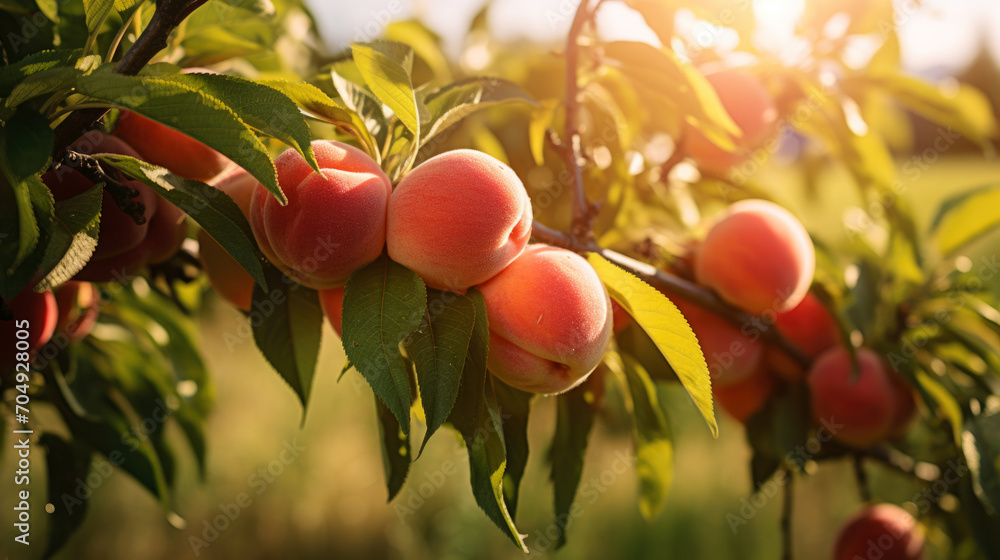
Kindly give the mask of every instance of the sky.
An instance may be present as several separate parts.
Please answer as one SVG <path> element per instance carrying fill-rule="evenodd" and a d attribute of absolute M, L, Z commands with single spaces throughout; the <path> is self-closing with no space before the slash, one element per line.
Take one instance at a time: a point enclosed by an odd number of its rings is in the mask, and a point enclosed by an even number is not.
<path fill-rule="evenodd" d="M 1000 61 L 1000 0 L 921 0 L 919 7 L 911 0 L 898 0 L 898 19 L 904 65 L 916 74 L 959 70 L 974 57 L 981 42 L 986 40 L 995 58 Z M 418 17 L 444 38 L 449 51 L 456 54 L 468 24 L 483 4 L 483 0 L 307 0 L 315 15 L 323 38 L 332 51 L 339 50 L 351 42 L 375 39 L 385 24 L 392 20 Z M 555 41 L 566 34 L 578 0 L 495 0 L 488 17 L 491 28 L 499 38 L 507 40 Z M 805 1 L 832 1 L 828 0 L 752 0 L 754 15 L 767 26 L 765 36 L 778 50 L 783 46 Z M 599 23 L 602 34 L 611 38 L 638 40 L 655 40 L 652 33 L 637 14 L 619 2 L 608 2 L 603 6 Z M 743 0 L 732 0 L 737 9 Z"/>

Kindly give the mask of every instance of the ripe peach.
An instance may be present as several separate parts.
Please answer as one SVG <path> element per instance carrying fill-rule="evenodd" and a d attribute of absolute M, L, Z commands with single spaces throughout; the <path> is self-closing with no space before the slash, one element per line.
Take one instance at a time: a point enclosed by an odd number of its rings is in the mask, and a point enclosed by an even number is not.
<path fill-rule="evenodd" d="M 49 341 L 55 330 L 58 318 L 58 312 L 55 298 L 51 290 L 36 294 L 29 285 L 16 296 L 6 303 L 13 314 L 13 320 L 0 320 L 0 342 L 5 348 L 2 354 L 4 358 L 0 362 L 0 373 L 6 376 L 14 373 L 15 365 L 24 361 L 22 353 L 27 354 L 29 363 L 34 357 L 35 352 Z"/>
<path fill-rule="evenodd" d="M 891 504 L 879 504 L 863 509 L 846 522 L 835 541 L 834 560 L 853 560 L 857 558 L 877 558 L 881 560 L 920 560 L 924 558 L 924 538 L 914 518 L 906 510 Z"/>
<path fill-rule="evenodd" d="M 392 190 L 391 182 L 373 160 L 361 150 L 342 143 L 330 141 L 313 141 L 312 146 L 323 173 L 315 173 L 302 156 L 290 148 L 275 159 L 280 185 L 289 202 L 284 207 L 261 185 L 257 186 L 252 196 L 250 222 L 261 250 L 276 266 L 308 287 L 322 289 L 343 285 L 353 271 L 375 260 L 381 253 L 385 244 L 387 203 Z"/>
<path fill-rule="evenodd" d="M 769 310 L 780 312 L 791 310 L 802 302 L 812 281 L 815 267 L 815 253 L 810 237 L 800 222 L 789 212 L 776 204 L 762 200 L 745 200 L 733 204 L 711 228 L 699 248 L 695 271 L 696 277 L 699 282 L 714 289 L 726 301 L 757 316 Z"/>
<path fill-rule="evenodd" d="M 69 342 L 75 342 L 83 339 L 89 334 L 96 322 L 99 313 L 101 301 L 100 292 L 89 282 L 68 281 L 55 290 L 55 297 L 58 309 L 58 320 L 54 331 L 65 334 Z"/>
<path fill-rule="evenodd" d="M 722 318 L 700 307 L 680 299 L 671 299 L 687 320 L 697 338 L 707 362 L 711 376 L 713 386 L 726 386 L 738 384 L 754 374 L 761 364 L 764 350 L 763 344 L 742 334 L 738 328 Z"/>
<path fill-rule="evenodd" d="M 234 306 L 248 312 L 251 306 L 254 280 L 228 252 L 204 230 L 199 230 L 197 234 L 200 248 L 199 254 L 203 269 L 215 291 Z M 216 187 L 231 197 L 245 215 L 249 217 L 251 199 L 258 182 L 255 178 L 244 170 L 239 169 L 221 180 Z"/>
<path fill-rule="evenodd" d="M 837 427 L 832 434 L 834 438 L 848 445 L 861 448 L 870 446 L 886 438 L 896 415 L 896 396 L 884 363 L 879 355 L 868 349 L 863 348 L 856 351 L 860 367 L 857 379 L 852 382 L 852 366 L 849 351 L 842 347 L 835 347 L 822 354 L 814 363 L 808 375 L 813 414 L 817 420 Z"/>
<path fill-rule="evenodd" d="M 342 336 L 342 316 L 344 287 L 340 287 L 331 289 L 319 291 L 321 307 L 332 327 L 338 336 Z"/>
<path fill-rule="evenodd" d="M 715 402 L 740 423 L 745 423 L 749 417 L 761 409 L 773 391 L 775 380 L 772 374 L 764 367 L 759 367 L 747 377 L 735 383 L 728 385 L 715 384 L 712 388 Z"/>
<path fill-rule="evenodd" d="M 752 151 L 760 147 L 775 130 L 778 113 L 771 96 L 756 77 L 743 70 L 731 69 L 706 74 L 706 78 L 716 91 L 724 107 L 741 131 L 743 136 L 735 139 L 737 151 L 730 152 L 718 147 L 691 125 L 685 126 L 681 144 L 683 153 L 695 160 L 701 169 L 717 176 L 723 176 L 732 168 L 747 159 Z"/>
<path fill-rule="evenodd" d="M 159 199 L 151 189 L 137 181 L 126 181 L 125 184 L 137 190 L 139 194 L 134 200 L 144 205 L 146 222 L 140 226 L 128 215 L 120 209 L 106 189 L 103 194 L 98 245 L 91 260 L 99 260 L 120 255 L 138 246 L 146 237 L 150 219 L 155 213 Z M 81 174 L 67 166 L 45 173 L 42 178 L 53 194 L 54 199 L 58 202 L 80 194 L 92 187 L 94 183 Z M 70 148 L 83 154 L 106 153 L 119 154 L 139 158 L 139 154 L 122 140 L 99 132 L 91 132 L 76 140 Z"/>
<path fill-rule="evenodd" d="M 459 292 L 490 279 L 518 257 L 526 245 L 531 232 L 532 210 L 525 188 L 513 170 L 491 156 L 474 150 L 460 149 L 438 155 L 418 166 L 400 182 L 389 201 L 387 239 L 389 256 L 421 276 L 428 286 Z"/>
<path fill-rule="evenodd" d="M 820 300 L 810 292 L 796 307 L 776 315 L 775 326 L 786 339 L 810 357 L 815 357 L 839 342 L 840 334 L 836 324 Z M 766 359 L 775 372 L 790 380 L 800 379 L 805 374 L 804 370 L 779 349 L 768 347 Z"/>
<path fill-rule="evenodd" d="M 566 250 L 539 244 L 528 246 L 519 257 L 493 278 L 479 286 L 485 301 L 490 325 L 490 345 L 488 363 L 490 371 L 507 384 L 526 391 L 548 394 L 564 392 L 582 383 L 599 364 L 612 334 L 612 311 L 610 297 L 593 268 L 580 256 Z"/>
<path fill-rule="evenodd" d="M 234 164 L 228 158 L 204 144 L 176 130 L 138 114 L 122 110 L 113 134 L 131 145 L 142 155 L 142 159 L 165 168 L 182 177 L 204 182 L 208 182 Z"/>
<path fill-rule="evenodd" d="M 150 223 L 149 233 L 144 243 L 148 248 L 149 252 L 147 262 L 153 264 L 164 262 L 174 255 L 180 248 L 188 232 L 186 216 L 179 208 L 165 200 L 161 200 L 159 206 Z"/>

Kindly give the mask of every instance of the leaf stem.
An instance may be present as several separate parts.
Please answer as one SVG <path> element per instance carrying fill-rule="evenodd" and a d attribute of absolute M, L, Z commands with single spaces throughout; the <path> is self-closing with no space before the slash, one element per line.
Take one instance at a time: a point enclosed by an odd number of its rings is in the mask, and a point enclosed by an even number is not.
<path fill-rule="evenodd" d="M 135 20 L 142 9 L 141 3 L 129 16 L 123 23 L 111 44 L 104 59 L 105 61 L 110 62 L 113 58 L 124 36 Z"/>
<path fill-rule="evenodd" d="M 783 492 L 782 512 L 780 522 L 782 550 L 781 560 L 792 560 L 793 556 L 793 539 L 791 523 L 793 512 L 793 494 L 795 475 L 793 471 L 785 471 L 787 479 Z"/>

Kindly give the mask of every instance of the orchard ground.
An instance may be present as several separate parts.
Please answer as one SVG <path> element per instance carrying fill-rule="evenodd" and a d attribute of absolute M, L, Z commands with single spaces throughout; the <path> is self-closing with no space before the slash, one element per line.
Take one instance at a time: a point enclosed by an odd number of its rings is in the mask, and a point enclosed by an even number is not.
<path fill-rule="evenodd" d="M 331 329 L 326 325 L 313 403 L 301 432 L 297 397 L 277 380 L 248 340 L 231 351 L 223 335 L 240 332 L 240 315 L 219 299 L 202 319 L 199 331 L 209 365 L 217 375 L 219 407 L 209 420 L 210 451 L 206 485 L 198 482 L 191 455 L 182 447 L 177 509 L 188 525 L 179 531 L 167 524 L 154 498 L 140 491 L 134 479 L 114 473 L 102 478 L 93 493 L 88 519 L 58 558 L 196 558 L 189 542 L 243 493 L 252 493 L 252 500 L 208 546 L 198 549 L 198 559 L 304 557 L 316 549 L 336 558 L 465 558 L 510 559 L 523 558 L 480 512 L 469 491 L 468 466 L 451 437 L 433 437 L 420 460 L 414 463 L 400 500 L 422 490 L 419 511 L 401 521 L 394 504 L 386 504 L 380 452 L 371 434 L 377 430 L 370 389 L 355 371 L 336 384 L 345 357 Z M 664 549 L 689 558 L 776 558 L 779 550 L 780 492 L 751 499 L 747 451 L 741 426 L 721 413 L 720 440 L 712 440 L 701 419 L 678 386 L 660 388 L 683 459 L 676 462 L 676 480 L 663 513 L 649 529 L 638 513 L 635 474 L 631 469 L 611 477 L 620 454 L 631 458 L 629 425 L 623 421 L 597 422 L 581 484 L 597 491 L 580 497 L 581 514 L 571 522 L 569 544 L 556 558 L 658 558 Z M 810 551 L 830 549 L 840 524 L 858 509 L 851 466 L 848 462 L 834 462 L 795 486 L 796 557 L 811 558 Z M 775 187 L 774 196 L 795 211 L 824 240 L 845 236 L 841 222 L 844 208 L 855 202 L 855 190 L 842 188 L 846 176 L 838 170 L 821 177 L 821 199 L 811 203 L 788 193 L 801 193 L 793 172 L 772 169 L 755 180 Z M 1000 180 L 1000 165 L 943 156 L 916 176 L 901 172 L 906 196 L 915 201 L 918 221 L 925 226 L 935 205 L 951 191 L 940 185 L 975 185 Z M 537 534 L 556 522 L 551 516 L 551 490 L 541 453 L 532 453 L 523 484 L 517 521 L 535 558 L 549 556 Z M 901 504 L 919 494 L 920 488 L 873 465 L 870 470 L 877 497 Z M 530 445 L 543 450 L 551 435 L 542 427 L 555 423 L 554 401 L 543 399 L 532 416 Z M 972 263 L 1000 263 L 996 237 L 979 244 Z M 248 481 L 276 462 L 283 467 L 260 495 Z M 44 535 L 46 517 L 41 499 L 32 502 L 32 534 Z M 296 440 L 304 449 L 292 463 L 281 463 L 286 442 Z M 32 496 L 44 496 L 44 477 L 32 477 Z M 3 472 L 0 494 L 10 500 L 10 472 Z M 731 514 L 747 521 L 734 535 L 730 525 Z M 9 543 L 14 528 L 0 525 L 0 538 Z M 957 473 L 942 473 L 939 486 L 946 488 Z M 12 465 L 9 446 L 4 446 L 4 465 Z M 30 548 L 37 558 L 41 544 Z"/>

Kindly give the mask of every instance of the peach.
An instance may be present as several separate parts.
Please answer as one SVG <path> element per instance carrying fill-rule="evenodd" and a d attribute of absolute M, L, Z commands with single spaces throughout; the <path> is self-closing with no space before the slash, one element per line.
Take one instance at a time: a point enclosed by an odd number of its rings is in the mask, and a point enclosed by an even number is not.
<path fill-rule="evenodd" d="M 89 282 L 69 281 L 58 287 L 54 292 L 58 311 L 58 320 L 54 331 L 65 334 L 69 341 L 74 342 L 81 340 L 87 336 L 93 328 L 98 317 L 101 304 L 100 292 Z"/>
<path fill-rule="evenodd" d="M 332 327 L 338 336 L 342 336 L 342 316 L 344 287 L 339 287 L 327 290 L 321 290 L 319 293 L 321 307 Z"/>
<path fill-rule="evenodd" d="M 840 334 L 836 324 L 820 300 L 811 293 L 807 293 L 804 299 L 794 308 L 776 315 L 775 326 L 785 338 L 812 359 L 840 341 Z M 804 376 L 805 371 L 781 350 L 770 346 L 767 351 L 766 359 L 775 372 L 790 380 L 797 380 Z"/>
<path fill-rule="evenodd" d="M 138 114 L 122 110 L 113 134 L 133 146 L 145 161 L 161 166 L 182 177 L 207 183 L 234 164 L 227 157 L 202 143 L 176 130 Z"/>
<path fill-rule="evenodd" d="M 393 186 L 385 174 L 369 156 L 357 148 L 334 141 L 313 141 L 312 146 L 322 172 L 316 173 L 296 150 L 289 149 L 275 159 L 279 183 L 289 202 L 284 207 L 261 185 L 256 186 L 251 201 L 250 223 L 261 250 L 283 272 L 311 288 L 326 289 L 343 285 L 353 271 L 372 262 L 382 253 L 386 235 L 386 209 Z"/>
<path fill-rule="evenodd" d="M 733 204 L 711 227 L 699 248 L 694 274 L 699 282 L 715 290 L 724 300 L 753 314 L 760 315 L 767 311 L 783 312 L 793 309 L 803 301 L 812 282 L 815 266 L 815 251 L 807 231 L 791 213 L 776 204 L 762 200 L 745 200 Z"/>
<path fill-rule="evenodd" d="M 532 210 L 526 190 L 515 172 L 505 164 L 488 155 L 474 150 L 460 149 L 440 154 L 419 165 L 400 182 L 389 201 L 388 214 L 387 244 L 389 256 L 421 276 L 429 287 L 459 292 L 490 279 L 518 257 L 526 245 L 531 232 Z"/>
<path fill-rule="evenodd" d="M 567 250 L 543 245 L 530 245 L 505 269 L 478 287 L 485 301 L 490 326 L 490 343 L 488 365 L 491 372 L 505 383 L 525 391 L 547 394 L 564 392 L 582 383 L 599 364 L 612 334 L 612 309 L 610 297 L 593 268 L 580 256 Z"/>
<path fill-rule="evenodd" d="M 856 380 L 852 380 L 852 365 L 849 351 L 841 346 L 824 352 L 813 364 L 808 375 L 813 415 L 819 421 L 836 427 L 832 434 L 834 438 L 850 446 L 862 448 L 876 444 L 887 437 L 897 413 L 895 392 L 881 356 L 866 348 L 858 349 L 857 354 L 860 370 Z"/>
<path fill-rule="evenodd" d="M 54 333 L 58 319 L 58 312 L 55 297 L 51 291 L 35 293 L 30 285 L 5 304 L 13 312 L 13 318 L 9 320 L 0 319 L 0 344 L 4 345 L 3 359 L 0 363 L 0 373 L 6 376 L 13 374 L 17 363 L 33 360 L 36 351 L 48 342 Z"/>
<path fill-rule="evenodd" d="M 200 248 L 199 254 L 203 269 L 214 290 L 224 299 L 236 307 L 245 311 L 250 310 L 255 281 L 228 252 L 204 230 L 199 230 L 197 234 Z M 249 217 L 252 196 L 258 182 L 255 178 L 244 170 L 239 169 L 229 174 L 215 186 L 231 197 L 245 215 Z"/>
<path fill-rule="evenodd" d="M 762 343 L 742 334 L 738 328 L 726 320 L 702 308 L 681 299 L 671 299 L 687 320 L 697 338 L 707 362 L 711 376 L 713 386 L 722 386 L 738 384 L 754 374 L 762 362 L 764 347 Z"/>
<path fill-rule="evenodd" d="M 713 395 L 716 403 L 731 416 L 741 423 L 745 423 L 751 416 L 762 408 L 772 393 L 775 383 L 773 375 L 764 367 L 759 367 L 747 377 L 735 383 L 728 385 L 713 385 Z"/>
<path fill-rule="evenodd" d="M 150 219 L 155 213 L 159 199 L 151 189 L 137 181 L 126 181 L 125 184 L 135 189 L 139 194 L 134 200 L 144 205 L 146 223 L 139 225 L 127 214 L 120 209 L 106 189 L 103 194 L 98 245 L 91 260 L 99 260 L 120 255 L 138 246 L 146 237 Z M 80 194 L 92 187 L 94 183 L 81 174 L 66 165 L 46 173 L 42 177 L 57 202 Z M 91 132 L 76 140 L 70 148 L 83 154 L 108 153 L 124 155 L 139 158 L 139 154 L 122 140 L 99 132 Z"/>
<path fill-rule="evenodd" d="M 188 232 L 186 216 L 180 209 L 165 200 L 161 200 L 159 206 L 150 223 L 149 233 L 144 243 L 148 247 L 149 253 L 146 262 L 153 264 L 164 262 L 174 255 L 180 248 Z"/>
<path fill-rule="evenodd" d="M 920 560 L 924 558 L 924 537 L 912 515 L 900 507 L 890 504 L 879 504 L 864 508 L 845 523 L 835 541 L 833 559 L 838 560 L 853 560 L 857 558 L 877 558 L 881 560 Z"/>
<path fill-rule="evenodd" d="M 696 161 L 701 169 L 717 176 L 724 176 L 732 168 L 746 160 L 752 151 L 762 146 L 775 130 L 778 113 L 772 97 L 756 77 L 743 70 L 731 69 L 706 74 L 706 78 L 716 91 L 724 107 L 743 134 L 734 140 L 738 149 L 734 152 L 727 151 L 714 144 L 693 126 L 685 126 L 680 148 L 684 154 Z"/>

